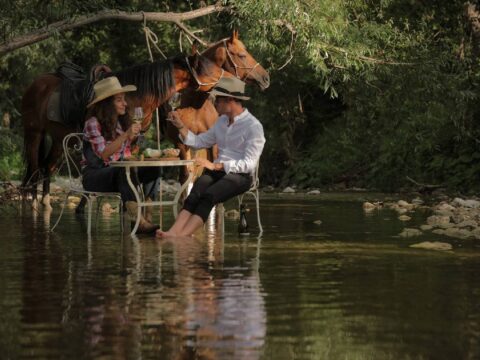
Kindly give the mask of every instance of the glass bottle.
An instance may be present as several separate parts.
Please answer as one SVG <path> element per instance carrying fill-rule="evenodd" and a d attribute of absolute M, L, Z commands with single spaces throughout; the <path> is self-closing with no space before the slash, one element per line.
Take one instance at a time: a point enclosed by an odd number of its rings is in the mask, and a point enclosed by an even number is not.
<path fill-rule="evenodd" d="M 246 218 L 246 208 L 245 204 L 241 204 L 240 207 L 240 216 L 238 228 L 238 231 L 240 235 L 249 235 L 247 219 Z"/>

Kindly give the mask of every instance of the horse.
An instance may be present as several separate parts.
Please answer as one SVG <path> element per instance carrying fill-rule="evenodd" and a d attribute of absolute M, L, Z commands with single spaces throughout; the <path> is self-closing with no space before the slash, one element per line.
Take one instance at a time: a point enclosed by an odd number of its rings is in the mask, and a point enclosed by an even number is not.
<path fill-rule="evenodd" d="M 263 90 L 269 87 L 270 83 L 269 74 L 253 57 L 247 50 L 245 46 L 239 39 L 238 31 L 233 31 L 231 36 L 218 41 L 210 46 L 202 52 L 202 55 L 210 59 L 225 70 L 248 84 L 256 84 Z M 208 100 L 209 96 L 207 93 L 194 92 L 187 89 L 182 92 L 181 105 L 177 110 L 183 122 L 189 130 L 196 134 L 204 132 L 211 128 L 217 120 L 218 114 L 212 102 Z M 180 159 L 191 159 L 190 148 L 181 142 L 178 135 L 178 129 L 170 122 L 166 121 L 166 135 L 175 145 L 180 151 Z M 188 170 L 186 166 L 180 174 L 180 182 L 183 183 L 188 177 Z M 217 156 L 216 145 L 212 150 L 208 157 L 211 160 Z M 196 52 L 195 46 L 192 52 Z M 166 110 L 163 114 L 165 117 Z M 165 122 L 163 117 L 162 122 Z"/>
<path fill-rule="evenodd" d="M 43 192 L 42 203 L 51 210 L 50 199 L 50 176 L 57 169 L 59 161 L 62 155 L 62 141 L 67 134 L 80 130 L 83 126 L 84 117 L 80 124 L 66 124 L 50 120 L 47 116 L 47 108 L 50 97 L 61 86 L 61 78 L 57 75 L 51 73 L 38 76 L 26 90 L 22 98 L 22 116 L 24 131 L 24 160 L 26 164 L 26 169 L 22 184 L 23 191 L 31 194 L 33 199 L 33 207 L 37 209 L 37 185 L 43 179 Z M 221 76 L 232 76 L 206 57 L 198 54 L 189 56 L 172 58 L 162 61 L 138 65 L 114 73 L 122 83 L 136 84 L 138 90 L 136 94 L 130 96 L 130 107 L 140 106 L 144 108 L 145 116 L 142 128 L 146 129 L 151 124 L 153 109 L 168 100 L 171 95 L 177 91 L 189 88 L 201 91 L 208 91 L 217 83 Z M 51 140 L 51 148 L 48 150 L 46 145 L 49 136 Z"/>

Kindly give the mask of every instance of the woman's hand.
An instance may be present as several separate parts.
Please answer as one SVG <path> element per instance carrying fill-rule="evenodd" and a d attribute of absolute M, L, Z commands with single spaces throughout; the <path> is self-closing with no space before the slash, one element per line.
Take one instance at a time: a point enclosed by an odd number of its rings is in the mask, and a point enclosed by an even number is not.
<path fill-rule="evenodd" d="M 167 120 L 171 122 L 176 128 L 180 130 L 181 129 L 184 127 L 184 124 L 179 115 L 177 111 L 172 111 L 167 114 Z"/>
<path fill-rule="evenodd" d="M 139 123 L 133 123 L 129 129 L 127 131 L 127 135 L 129 140 L 132 140 L 136 138 L 140 132 L 141 128 L 141 124 Z"/>

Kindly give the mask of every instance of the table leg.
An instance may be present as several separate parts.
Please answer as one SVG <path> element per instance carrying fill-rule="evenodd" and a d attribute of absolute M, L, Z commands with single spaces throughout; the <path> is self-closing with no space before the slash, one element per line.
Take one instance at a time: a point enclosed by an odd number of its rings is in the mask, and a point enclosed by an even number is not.
<path fill-rule="evenodd" d="M 159 178 L 159 197 L 160 205 L 159 218 L 159 222 L 160 230 L 164 231 L 163 230 L 163 208 L 162 204 L 163 202 L 162 198 L 163 194 L 162 183 L 162 172 L 160 169 L 161 174 Z"/>
<path fill-rule="evenodd" d="M 141 205 L 140 207 L 141 200 L 137 190 L 133 183 L 131 179 L 131 168 L 128 166 L 125 167 L 126 171 L 126 175 L 127 181 L 134 194 L 138 206 L 137 211 L 137 216 L 134 227 L 132 230 L 131 235 L 135 234 L 138 228 L 140 222 L 141 212 Z"/>
<path fill-rule="evenodd" d="M 186 189 L 191 181 L 192 181 L 194 174 L 193 170 L 192 172 L 189 172 L 189 175 L 186 181 L 184 182 L 179 190 L 175 196 L 174 200 L 173 211 L 174 216 L 176 219 L 178 212 L 178 205 L 179 199 L 181 195 Z"/>

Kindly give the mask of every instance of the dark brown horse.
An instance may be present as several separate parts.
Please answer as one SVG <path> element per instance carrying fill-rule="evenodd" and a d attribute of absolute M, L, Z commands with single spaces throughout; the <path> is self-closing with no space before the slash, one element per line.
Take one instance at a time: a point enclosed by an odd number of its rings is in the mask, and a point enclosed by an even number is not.
<path fill-rule="evenodd" d="M 257 84 L 262 90 L 268 88 L 270 81 L 269 75 L 265 69 L 257 62 L 247 50 L 245 46 L 239 39 L 237 31 L 234 31 L 231 37 L 223 39 L 208 47 L 202 54 L 233 75 L 249 84 Z M 208 98 L 208 94 L 190 91 L 187 89 L 182 94 L 181 106 L 177 110 L 186 126 L 195 134 L 201 133 L 206 131 L 214 125 L 218 117 L 218 114 L 213 104 Z M 180 151 L 180 157 L 183 159 L 190 159 L 191 155 L 188 147 L 179 140 L 178 131 L 168 120 L 166 123 L 166 133 L 168 137 Z M 179 178 L 182 183 L 188 176 L 188 170 L 186 168 Z M 209 157 L 216 158 L 216 147 L 214 147 L 213 152 Z"/>
<path fill-rule="evenodd" d="M 27 89 L 22 99 L 22 114 L 24 129 L 24 148 L 26 167 L 26 171 L 23 182 L 23 188 L 29 191 L 32 195 L 35 208 L 37 204 L 37 184 L 43 180 L 43 204 L 50 208 L 49 190 L 51 174 L 55 171 L 62 155 L 62 140 L 68 134 L 83 128 L 83 123 L 76 126 L 67 126 L 59 122 L 50 121 L 47 116 L 47 107 L 50 96 L 61 85 L 61 79 L 54 74 L 44 74 L 35 79 Z M 153 112 L 155 108 L 169 99 L 174 92 L 189 88 L 204 91 L 210 90 L 218 81 L 222 75 L 229 76 L 224 70 L 206 57 L 197 54 L 187 57 L 179 57 L 163 61 L 139 65 L 114 73 L 123 84 L 135 84 L 139 90 L 130 98 L 129 105 L 143 107 L 145 115 L 143 129 L 148 128 L 151 122 Z M 51 148 L 47 151 L 45 146 L 47 133 L 51 139 Z"/>

